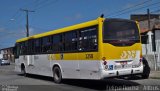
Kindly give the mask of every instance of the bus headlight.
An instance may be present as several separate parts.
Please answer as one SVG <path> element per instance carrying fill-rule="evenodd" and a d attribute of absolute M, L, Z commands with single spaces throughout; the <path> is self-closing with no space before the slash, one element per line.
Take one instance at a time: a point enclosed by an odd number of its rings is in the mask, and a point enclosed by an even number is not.
<path fill-rule="evenodd" d="M 103 62 L 103 65 L 106 65 L 107 64 L 106 57 L 104 57 L 102 58 Z"/>

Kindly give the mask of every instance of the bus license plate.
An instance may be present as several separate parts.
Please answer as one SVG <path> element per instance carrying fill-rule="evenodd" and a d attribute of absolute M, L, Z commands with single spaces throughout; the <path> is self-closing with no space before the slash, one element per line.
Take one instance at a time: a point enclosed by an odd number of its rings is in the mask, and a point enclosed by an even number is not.
<path fill-rule="evenodd" d="M 120 62 L 121 65 L 126 65 L 128 63 L 126 62 Z"/>
<path fill-rule="evenodd" d="M 122 68 L 127 68 L 127 62 L 120 62 L 120 63 L 122 66 Z"/>

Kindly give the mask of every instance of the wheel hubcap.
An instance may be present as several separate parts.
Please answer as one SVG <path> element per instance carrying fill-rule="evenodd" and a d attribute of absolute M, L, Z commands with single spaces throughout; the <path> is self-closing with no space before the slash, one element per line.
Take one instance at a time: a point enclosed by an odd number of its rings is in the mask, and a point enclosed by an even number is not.
<path fill-rule="evenodd" d="M 55 79 L 58 80 L 59 80 L 60 76 L 59 71 L 57 70 L 55 70 Z"/>

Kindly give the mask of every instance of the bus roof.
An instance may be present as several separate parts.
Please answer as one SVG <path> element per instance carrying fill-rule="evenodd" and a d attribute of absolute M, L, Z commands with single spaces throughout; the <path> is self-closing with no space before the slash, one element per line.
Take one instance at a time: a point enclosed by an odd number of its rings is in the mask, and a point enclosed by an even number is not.
<path fill-rule="evenodd" d="M 101 17 L 97 18 L 97 19 L 82 23 L 70 26 L 62 28 L 55 30 L 51 30 L 51 31 L 39 34 L 28 37 L 22 38 L 17 40 L 16 42 L 21 42 L 31 39 L 42 38 L 40 37 L 50 36 L 51 35 L 60 33 L 70 31 L 81 28 L 90 26 L 98 24 L 100 20 L 104 20 L 104 18 L 99 18 Z"/>

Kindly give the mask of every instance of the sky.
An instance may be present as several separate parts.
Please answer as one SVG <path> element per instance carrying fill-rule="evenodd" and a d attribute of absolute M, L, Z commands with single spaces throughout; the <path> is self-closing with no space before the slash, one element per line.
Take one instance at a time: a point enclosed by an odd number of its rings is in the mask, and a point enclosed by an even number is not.
<path fill-rule="evenodd" d="M 103 13 L 105 18 L 121 18 L 130 19 L 130 15 L 133 14 L 146 14 L 148 8 L 153 13 L 160 13 L 158 10 L 160 10 L 160 1 L 158 0 L 0 0 L 0 49 L 14 46 L 17 39 L 22 38 L 26 36 L 26 12 L 22 11 L 23 9 L 27 9 L 35 12 L 29 12 L 29 29 L 30 35 L 32 35 L 60 28 L 84 22 L 98 18 Z"/>

